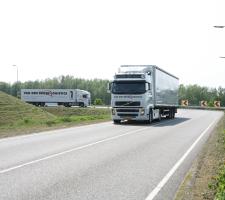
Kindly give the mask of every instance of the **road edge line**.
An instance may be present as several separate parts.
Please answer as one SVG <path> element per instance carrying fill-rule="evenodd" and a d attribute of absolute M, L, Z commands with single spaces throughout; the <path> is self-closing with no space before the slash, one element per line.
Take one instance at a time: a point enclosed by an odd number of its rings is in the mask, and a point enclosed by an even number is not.
<path fill-rule="evenodd" d="M 163 187 L 164 187 L 171 177 L 176 171 L 180 166 L 186 158 L 195 147 L 202 138 L 209 130 L 213 125 L 217 124 L 218 120 L 218 119 L 214 121 L 201 133 L 201 134 L 189 148 L 185 153 L 176 163 L 171 169 L 163 178 L 158 184 L 151 192 L 146 198 L 145 200 L 153 200 L 157 195 Z"/>

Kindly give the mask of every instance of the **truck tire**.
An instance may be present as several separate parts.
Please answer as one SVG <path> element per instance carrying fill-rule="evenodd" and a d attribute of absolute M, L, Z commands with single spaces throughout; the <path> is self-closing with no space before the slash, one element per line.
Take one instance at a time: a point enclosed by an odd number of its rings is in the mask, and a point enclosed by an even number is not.
<path fill-rule="evenodd" d="M 82 102 L 80 103 L 79 104 L 80 107 L 84 107 L 84 103 Z"/>
<path fill-rule="evenodd" d="M 120 124 L 122 122 L 119 120 L 113 120 L 113 123 L 116 124 Z"/>
<path fill-rule="evenodd" d="M 172 118 L 175 118 L 175 109 L 173 109 L 172 116 Z"/>
<path fill-rule="evenodd" d="M 158 120 L 160 123 L 161 119 L 161 109 L 159 112 L 159 116 Z"/>
<path fill-rule="evenodd" d="M 148 124 L 151 124 L 153 120 L 152 109 L 150 109 L 149 112 L 149 117 Z"/>
<path fill-rule="evenodd" d="M 173 117 L 173 109 L 170 109 L 169 112 L 169 119 L 172 119 Z"/>

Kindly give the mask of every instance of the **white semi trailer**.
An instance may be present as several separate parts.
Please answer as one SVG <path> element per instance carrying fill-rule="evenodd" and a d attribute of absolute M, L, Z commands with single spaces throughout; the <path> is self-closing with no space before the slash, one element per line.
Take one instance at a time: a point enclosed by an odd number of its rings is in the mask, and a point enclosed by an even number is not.
<path fill-rule="evenodd" d="M 119 72 L 115 74 L 114 79 L 109 85 L 109 89 L 111 93 L 112 118 L 115 123 L 119 123 L 123 120 L 147 121 L 150 123 L 155 119 L 161 120 L 161 117 L 164 116 L 168 118 L 174 118 L 177 111 L 178 103 L 178 97 L 179 79 L 173 75 L 165 71 L 154 65 L 124 65 L 119 68 Z"/>
<path fill-rule="evenodd" d="M 78 106 L 85 107 L 89 106 L 91 101 L 91 97 L 90 92 L 84 90 L 76 89 L 21 89 L 21 100 L 25 101 L 25 102 L 33 104 L 37 106 L 43 106 L 47 105 L 51 103 L 59 105 L 63 105 L 67 107 L 74 106 Z"/>

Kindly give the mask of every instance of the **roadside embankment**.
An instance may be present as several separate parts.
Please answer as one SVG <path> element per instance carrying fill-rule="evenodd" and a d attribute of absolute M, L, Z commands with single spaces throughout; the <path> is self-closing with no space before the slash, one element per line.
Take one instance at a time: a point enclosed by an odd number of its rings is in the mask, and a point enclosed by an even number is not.
<path fill-rule="evenodd" d="M 110 109 L 84 108 L 72 108 L 58 107 L 44 108 L 36 107 L 32 105 L 26 103 L 12 96 L 6 94 L 0 91 L 0 138 L 26 134 L 61 128 L 69 127 L 77 125 L 87 124 L 100 122 L 110 120 Z"/>

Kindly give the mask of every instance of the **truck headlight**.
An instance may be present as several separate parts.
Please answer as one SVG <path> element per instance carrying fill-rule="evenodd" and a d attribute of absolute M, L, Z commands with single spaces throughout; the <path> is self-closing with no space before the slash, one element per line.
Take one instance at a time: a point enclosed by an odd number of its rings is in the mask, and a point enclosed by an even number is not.
<path fill-rule="evenodd" d="M 116 113 L 116 109 L 112 108 L 112 115 L 115 115 Z"/>
<path fill-rule="evenodd" d="M 140 115 L 144 115 L 145 114 L 145 110 L 146 109 L 142 108 L 140 110 Z"/>

